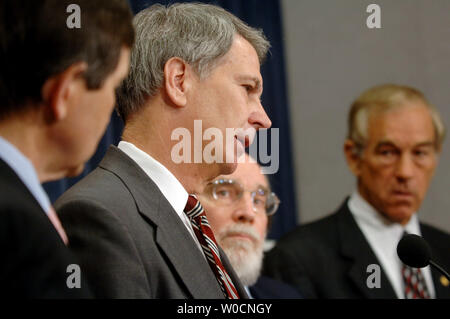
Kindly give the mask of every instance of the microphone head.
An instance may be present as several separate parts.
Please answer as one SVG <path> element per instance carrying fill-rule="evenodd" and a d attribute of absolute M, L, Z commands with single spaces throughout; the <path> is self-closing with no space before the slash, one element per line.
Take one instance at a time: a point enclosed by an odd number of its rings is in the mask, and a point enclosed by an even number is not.
<path fill-rule="evenodd" d="M 416 268 L 420 268 L 428 266 L 431 258 L 431 250 L 427 242 L 420 236 L 413 234 L 405 234 L 401 239 L 398 244 L 397 249 L 397 253 L 401 261 L 408 266 Z"/>

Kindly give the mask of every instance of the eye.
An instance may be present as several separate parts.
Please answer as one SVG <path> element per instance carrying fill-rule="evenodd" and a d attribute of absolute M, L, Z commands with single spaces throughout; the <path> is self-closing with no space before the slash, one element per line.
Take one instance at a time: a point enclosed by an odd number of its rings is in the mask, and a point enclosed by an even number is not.
<path fill-rule="evenodd" d="M 226 185 L 219 185 L 215 188 L 214 195 L 217 200 L 234 200 L 237 196 L 237 191 L 233 185 L 228 185 L 224 184 Z"/>
<path fill-rule="evenodd" d="M 397 152 L 393 149 L 383 149 L 378 152 L 381 156 L 383 156 L 388 157 L 396 155 Z"/>
<path fill-rule="evenodd" d="M 229 191 L 225 189 L 220 189 L 222 190 L 217 190 L 216 193 L 217 197 L 222 198 L 226 198 L 230 197 L 230 193 Z"/>
<path fill-rule="evenodd" d="M 264 207 L 266 206 L 267 198 L 267 192 L 263 189 L 259 189 L 255 191 L 254 196 L 253 202 L 256 207 Z"/>
<path fill-rule="evenodd" d="M 421 157 L 423 157 L 429 155 L 430 152 L 427 150 L 421 149 L 417 149 L 419 150 L 414 150 L 413 152 L 414 156 Z"/>
<path fill-rule="evenodd" d="M 247 92 L 250 92 L 254 90 L 253 86 L 249 85 L 242 85 Z"/>
<path fill-rule="evenodd" d="M 255 205 L 259 207 L 265 207 L 266 202 L 265 198 L 261 198 L 255 197 L 254 202 Z"/>

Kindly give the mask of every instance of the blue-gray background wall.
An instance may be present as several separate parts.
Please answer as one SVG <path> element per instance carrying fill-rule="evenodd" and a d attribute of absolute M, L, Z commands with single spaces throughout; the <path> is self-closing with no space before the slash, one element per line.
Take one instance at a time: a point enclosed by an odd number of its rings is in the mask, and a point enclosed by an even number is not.
<path fill-rule="evenodd" d="M 439 110 L 447 126 L 450 126 L 450 0 L 338 0 L 281 0 L 289 96 L 294 164 L 299 222 L 304 223 L 321 217 L 333 211 L 354 188 L 355 182 L 346 165 L 342 149 L 346 131 L 346 115 L 352 100 L 368 87 L 385 82 L 401 83 L 419 88 Z M 423 220 L 450 232 L 450 140 L 446 139 L 438 167 L 427 197 L 422 206 L 419 215 Z M 368 29 L 366 25 L 366 8 L 371 2 L 381 6 L 381 29 Z"/>

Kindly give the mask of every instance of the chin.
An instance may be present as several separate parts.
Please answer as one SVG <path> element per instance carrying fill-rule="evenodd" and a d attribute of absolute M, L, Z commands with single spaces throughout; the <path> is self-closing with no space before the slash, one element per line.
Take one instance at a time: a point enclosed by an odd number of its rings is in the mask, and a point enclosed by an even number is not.
<path fill-rule="evenodd" d="M 404 225 L 409 222 L 410 219 L 414 213 L 414 210 L 409 207 L 398 207 L 400 208 L 395 208 L 387 211 L 385 215 L 385 217 L 386 217 L 393 222 L 398 223 Z"/>
<path fill-rule="evenodd" d="M 238 163 L 236 162 L 232 163 L 223 163 L 220 168 L 220 175 L 228 175 L 233 173 L 237 168 Z"/>
<path fill-rule="evenodd" d="M 84 164 L 80 164 L 80 165 L 69 168 L 66 172 L 66 177 L 75 177 L 79 175 L 83 172 L 84 168 Z"/>

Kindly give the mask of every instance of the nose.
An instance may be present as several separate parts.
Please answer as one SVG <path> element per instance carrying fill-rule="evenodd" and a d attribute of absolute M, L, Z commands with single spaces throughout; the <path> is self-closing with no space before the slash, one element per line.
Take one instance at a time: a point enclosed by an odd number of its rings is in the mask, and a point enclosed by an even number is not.
<path fill-rule="evenodd" d="M 413 177 L 414 171 L 414 162 L 411 156 L 407 154 L 403 154 L 400 158 L 398 163 L 396 167 L 396 175 L 399 179 L 403 180 L 407 180 Z"/>
<path fill-rule="evenodd" d="M 263 128 L 270 128 L 272 125 L 272 123 L 266 112 L 263 107 L 260 101 L 258 101 L 258 105 L 256 110 L 250 114 L 249 119 L 249 123 L 257 130 Z"/>
<path fill-rule="evenodd" d="M 255 213 L 253 209 L 253 200 L 251 196 L 252 195 L 247 192 L 245 192 L 242 197 L 241 197 L 234 210 L 233 217 L 233 219 L 237 222 L 244 222 L 253 223 L 255 217 Z"/>

